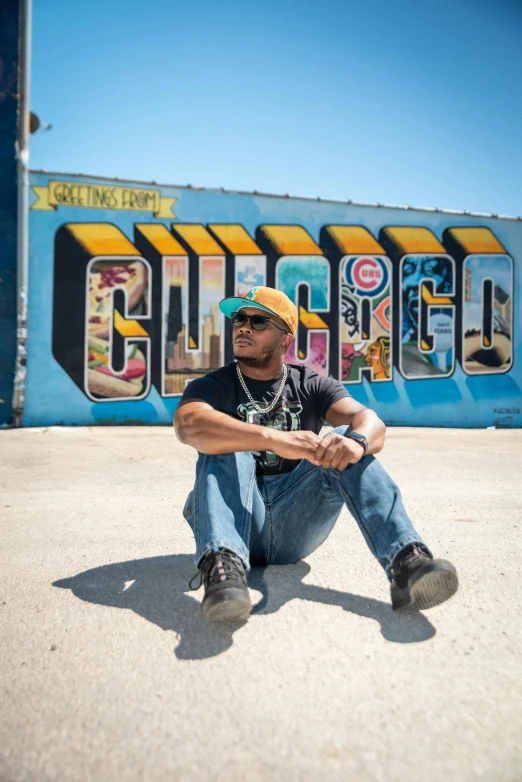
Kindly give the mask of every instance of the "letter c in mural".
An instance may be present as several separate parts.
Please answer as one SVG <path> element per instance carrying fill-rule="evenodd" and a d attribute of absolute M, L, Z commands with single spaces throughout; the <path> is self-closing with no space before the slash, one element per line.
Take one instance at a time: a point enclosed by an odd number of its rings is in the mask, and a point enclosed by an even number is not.
<path fill-rule="evenodd" d="M 142 399 L 149 394 L 151 380 L 150 299 L 151 267 L 119 228 L 111 224 L 65 224 L 56 233 L 53 315 L 53 355 L 77 385 L 93 401 L 135 399 Z"/>
<path fill-rule="evenodd" d="M 392 381 L 393 376 L 391 335 L 392 299 L 392 266 L 383 249 L 366 228 L 359 226 L 332 225 L 323 228 L 320 239 L 328 245 L 330 262 L 339 264 L 339 298 L 338 302 L 339 324 L 339 378 L 347 384 L 361 383 L 364 376 L 372 382 Z"/>

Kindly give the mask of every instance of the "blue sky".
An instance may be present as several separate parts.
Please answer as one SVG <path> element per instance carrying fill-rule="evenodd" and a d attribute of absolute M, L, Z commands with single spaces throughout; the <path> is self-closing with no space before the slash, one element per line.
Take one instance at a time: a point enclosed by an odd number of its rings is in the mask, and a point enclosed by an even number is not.
<path fill-rule="evenodd" d="M 522 215 L 522 0 L 257 0 L 157 0 L 149 3 L 115 0 L 47 0 L 33 3 L 31 109 L 54 128 L 31 137 L 31 168 L 209 187 L 361 201 L 473 210 L 512 215 Z"/>

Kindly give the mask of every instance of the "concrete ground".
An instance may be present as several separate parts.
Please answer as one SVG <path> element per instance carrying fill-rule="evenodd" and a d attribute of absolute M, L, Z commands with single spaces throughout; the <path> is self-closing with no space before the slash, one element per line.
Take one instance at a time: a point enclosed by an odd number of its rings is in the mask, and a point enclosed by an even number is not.
<path fill-rule="evenodd" d="M 180 780 L 359 780 L 373 782 L 519 780 L 522 766 L 521 554 L 522 430 L 391 429 L 381 460 L 400 486 L 415 524 L 438 555 L 452 559 L 459 572 L 461 588 L 452 600 L 423 614 L 397 615 L 390 610 L 388 584 L 349 514 L 344 512 L 328 541 L 304 563 L 252 572 L 250 582 L 257 607 L 249 622 L 241 627 L 205 625 L 198 610 L 203 591 L 190 592 L 192 537 L 180 511 L 193 478 L 195 452 L 179 444 L 170 428 L 54 428 L 0 431 L 1 630 L 0 778 L 2 782 Z"/>

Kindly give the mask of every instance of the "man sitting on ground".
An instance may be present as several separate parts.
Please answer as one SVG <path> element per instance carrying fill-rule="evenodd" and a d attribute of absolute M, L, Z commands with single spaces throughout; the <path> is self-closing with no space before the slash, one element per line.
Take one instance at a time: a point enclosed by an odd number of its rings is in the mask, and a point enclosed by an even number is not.
<path fill-rule="evenodd" d="M 298 323 L 297 309 L 285 294 L 269 287 L 252 288 L 244 297 L 230 297 L 220 302 L 220 310 L 232 320 L 234 362 L 188 384 L 173 419 L 179 441 L 199 450 L 195 485 L 185 504 L 184 515 L 194 531 L 196 543 L 195 561 L 205 586 L 202 613 L 207 621 L 238 621 L 247 619 L 252 607 L 246 582 L 249 567 L 293 563 L 309 555 L 328 538 L 344 504 L 354 517 L 368 545 L 390 580 L 393 609 L 411 606 L 424 610 L 449 598 L 458 589 L 457 571 L 447 560 L 435 559 L 406 514 L 398 487 L 374 457 L 384 446 L 385 426 L 375 413 L 353 399 L 339 380 L 320 376 L 305 366 L 285 364 L 284 357 L 295 336 Z M 334 428 L 322 439 L 319 434 L 325 420 Z"/>

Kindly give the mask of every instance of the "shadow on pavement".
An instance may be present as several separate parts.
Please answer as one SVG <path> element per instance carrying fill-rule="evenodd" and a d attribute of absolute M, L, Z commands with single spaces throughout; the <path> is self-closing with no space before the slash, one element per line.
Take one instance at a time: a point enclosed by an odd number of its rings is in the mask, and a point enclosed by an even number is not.
<path fill-rule="evenodd" d="M 76 597 L 95 604 L 129 609 L 163 629 L 173 631 L 180 640 L 174 654 L 180 659 L 206 659 L 220 654 L 233 644 L 233 635 L 243 624 L 208 625 L 202 618 L 198 601 L 189 593 L 188 582 L 195 572 L 192 556 L 180 554 L 104 565 L 55 582 L 52 586 L 71 590 Z M 273 613 L 290 600 L 299 599 L 340 606 L 346 611 L 378 621 L 384 639 L 398 643 L 424 642 L 435 635 L 435 629 L 425 616 L 416 611 L 398 614 L 392 611 L 390 604 L 370 598 L 303 583 L 302 579 L 310 572 L 310 566 L 304 561 L 295 564 L 252 569 L 248 578 L 249 586 L 262 593 L 262 598 L 254 608 L 251 621 L 255 621 L 256 616 Z"/>

